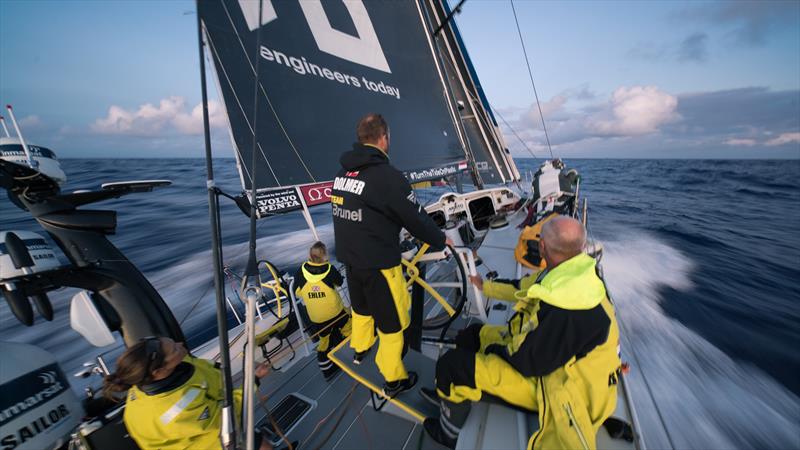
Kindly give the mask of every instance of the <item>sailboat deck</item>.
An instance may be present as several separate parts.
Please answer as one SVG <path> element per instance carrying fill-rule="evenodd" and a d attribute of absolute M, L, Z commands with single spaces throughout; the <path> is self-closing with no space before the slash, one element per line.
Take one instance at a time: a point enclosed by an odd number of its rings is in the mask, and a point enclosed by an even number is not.
<path fill-rule="evenodd" d="M 376 372 L 371 354 L 366 363 L 356 369 L 360 382 L 341 370 L 331 381 L 326 381 L 318 367 L 315 353 L 311 347 L 308 353 L 299 340 L 292 343 L 297 356 L 282 369 L 274 371 L 263 379 L 258 391 L 260 404 L 265 405 L 256 409 L 257 423 L 264 421 L 268 410 L 273 412 L 279 403 L 292 393 L 297 393 L 314 403 L 310 412 L 288 431 L 287 439 L 300 442 L 301 448 L 348 449 L 446 449 L 427 436 L 420 422 L 406 413 L 395 414 L 386 410 L 397 407 L 388 404 L 381 412 L 374 409 L 369 388 L 361 383 Z M 464 427 L 457 448 L 525 448 L 529 437 L 535 432 L 538 422 L 535 413 L 527 414 L 502 405 L 481 402 L 474 405 L 470 417 Z M 489 232 L 481 247 L 480 254 L 484 262 L 478 272 L 496 271 L 503 277 L 520 277 L 522 271 L 511 255 L 518 231 L 513 225 L 522 219 L 518 213 L 510 226 Z M 417 370 L 420 374 L 418 386 L 433 387 L 433 371 L 415 367 L 425 355 L 435 361 L 443 350 L 437 346 L 422 344 L 423 355 L 414 353 L 414 358 L 406 358 L 407 370 Z M 597 435 L 597 448 L 633 449 L 635 444 L 613 438 L 601 427 Z M 504 302 L 497 302 L 488 308 L 488 323 L 504 323 L 514 311 Z M 628 409 L 624 391 L 620 389 L 615 416 L 630 423 L 631 414 Z M 477 319 L 474 315 L 462 315 L 454 321 L 447 333 L 448 338 Z M 349 347 L 341 350 L 342 362 L 346 365 L 352 357 Z M 420 396 L 416 389 L 401 395 Z M 412 398 L 408 404 L 419 403 L 419 398 Z M 285 347 L 281 353 L 286 356 L 289 349 Z"/>
<path fill-rule="evenodd" d="M 389 414 L 375 411 L 370 403 L 370 390 L 341 371 L 330 381 L 326 381 L 317 365 L 316 356 L 312 354 L 299 360 L 285 372 L 277 371 L 264 378 L 259 393 L 268 409 L 272 410 L 287 395 L 295 391 L 316 402 L 316 407 L 286 436 L 291 440 L 298 440 L 303 448 L 346 449 L 368 449 L 381 448 L 404 449 L 445 449 L 425 435 L 420 424 Z M 259 421 L 267 414 L 263 408 L 258 408 L 256 413 Z"/>

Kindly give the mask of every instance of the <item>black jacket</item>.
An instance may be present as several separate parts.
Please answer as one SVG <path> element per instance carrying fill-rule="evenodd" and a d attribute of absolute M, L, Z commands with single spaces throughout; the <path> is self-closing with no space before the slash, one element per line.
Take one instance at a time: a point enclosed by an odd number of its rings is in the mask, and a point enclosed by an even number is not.
<path fill-rule="evenodd" d="M 358 144 L 354 144 L 354 149 L 343 154 L 340 159 L 342 168 L 336 176 L 331 198 L 337 259 L 352 267 L 364 269 L 386 269 L 400 264 L 401 256 L 399 241 L 400 229 L 404 228 L 417 238 L 429 244 L 435 249 L 444 248 L 445 235 L 416 201 L 415 195 L 403 174 L 389 164 L 389 158 L 376 147 Z"/>
<path fill-rule="evenodd" d="M 343 285 L 343 278 L 338 269 L 330 264 L 316 264 L 305 262 L 296 272 L 294 276 L 294 289 L 302 289 L 305 285 L 307 281 L 302 269 L 304 266 L 309 273 L 317 275 L 324 273 L 330 265 L 330 270 L 327 275 L 323 278 L 322 282 L 333 289 Z"/>
<path fill-rule="evenodd" d="M 596 347 L 607 341 L 611 321 L 601 305 L 585 310 L 566 310 L 541 301 L 537 314 L 538 326 L 527 334 L 519 348 L 513 355 L 509 355 L 505 346 L 490 345 L 486 353 L 495 353 L 502 357 L 513 367 L 524 376 L 544 376 L 563 366 L 574 356 L 579 359 L 585 356 Z"/>

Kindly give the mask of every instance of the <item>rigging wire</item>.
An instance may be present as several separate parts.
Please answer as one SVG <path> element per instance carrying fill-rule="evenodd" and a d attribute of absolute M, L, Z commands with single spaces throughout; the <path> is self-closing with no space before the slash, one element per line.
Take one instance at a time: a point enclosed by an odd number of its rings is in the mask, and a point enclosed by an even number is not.
<path fill-rule="evenodd" d="M 210 283 L 204 292 L 198 298 L 184 317 L 179 321 L 179 325 L 183 325 L 183 324 L 192 314 L 201 301 L 205 298 L 209 290 L 214 286 L 214 282 L 213 278 L 208 282 Z M 246 247 L 249 243 L 249 241 L 245 241 L 239 249 L 240 250 L 232 252 L 236 255 L 241 254 Z M 263 228 L 262 225 L 266 222 L 262 222 L 257 224 L 257 228 Z M 236 290 L 234 287 L 234 293 Z"/>
<path fill-rule="evenodd" d="M 259 74 L 257 69 L 258 63 L 261 58 L 257 58 L 256 63 L 256 67 L 253 66 L 249 53 L 245 48 L 242 38 L 224 2 L 222 5 L 231 24 L 233 30 L 242 48 L 243 54 L 255 76 L 256 87 L 256 91 L 255 95 L 258 96 L 259 87 L 266 100 L 269 107 L 289 145 L 296 155 L 312 182 L 317 181 L 306 164 L 284 126 L 282 121 L 274 107 L 269 97 L 259 79 Z M 259 143 L 259 148 L 266 162 L 269 166 L 269 162 Z M 258 48 L 260 49 L 262 41 L 258 40 Z M 275 177 L 280 187 L 283 184 Z M 260 8 L 262 7 L 259 1 Z M 255 135 L 255 130 L 252 131 Z"/>
<path fill-rule="evenodd" d="M 545 123 L 538 94 L 536 89 L 531 67 L 525 46 L 514 5 L 514 0 L 510 0 L 511 5 L 517 29 L 527 66 L 530 79 L 533 89 L 541 121 L 551 158 L 554 158 L 548 132 Z"/>
<path fill-rule="evenodd" d="M 532 150 L 511 126 L 499 112 L 493 106 L 492 111 L 499 117 L 506 126 L 523 146 L 531 155 L 534 159 L 538 160 L 539 159 Z M 552 151 L 551 154 L 552 157 Z"/>

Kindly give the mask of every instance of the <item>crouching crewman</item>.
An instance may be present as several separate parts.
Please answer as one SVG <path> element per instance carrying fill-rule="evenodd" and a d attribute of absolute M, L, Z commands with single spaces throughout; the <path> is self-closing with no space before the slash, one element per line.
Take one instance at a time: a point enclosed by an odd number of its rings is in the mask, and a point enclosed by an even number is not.
<path fill-rule="evenodd" d="M 436 362 L 436 393 L 440 407 L 440 418 L 427 418 L 424 423 L 425 431 L 439 443 L 454 449 L 461 427 L 468 417 L 471 403 L 485 399 L 498 399 L 519 408 L 538 412 L 540 428 L 529 440 L 528 449 L 559 448 L 596 449 L 595 437 L 599 428 L 615 409 L 617 376 L 620 363 L 618 352 L 618 332 L 613 306 L 607 296 L 603 281 L 596 275 L 596 261 L 583 252 L 586 236 L 582 225 L 573 218 L 557 217 L 543 226 L 539 249 L 547 263 L 547 270 L 521 281 L 515 306 L 516 313 L 506 325 L 471 327 L 459 336 L 457 348 L 446 353 Z M 505 289 L 507 300 L 511 285 L 487 284 L 483 287 Z M 427 398 L 432 396 L 433 390 L 426 389 L 422 394 Z"/>

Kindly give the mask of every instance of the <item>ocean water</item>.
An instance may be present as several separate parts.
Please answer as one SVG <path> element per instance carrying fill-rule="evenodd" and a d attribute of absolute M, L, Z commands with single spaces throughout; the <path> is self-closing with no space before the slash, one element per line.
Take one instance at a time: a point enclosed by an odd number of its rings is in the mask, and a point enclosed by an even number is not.
<path fill-rule="evenodd" d="M 800 448 L 800 222 L 800 161 L 568 160 L 582 175 L 581 193 L 589 200 L 589 232 L 606 247 L 602 264 L 622 327 L 622 354 L 632 367 L 628 379 L 649 448 Z M 96 205 L 119 211 L 117 234 L 110 238 L 140 268 L 168 302 L 193 345 L 213 337 L 214 311 L 205 169 L 203 160 L 62 160 L 69 179 L 64 190 L 98 187 L 101 182 L 164 178 L 174 180 L 173 186 Z M 65 290 L 51 294 L 57 318 L 50 324 L 39 319 L 34 327 L 23 327 L 11 315 L 5 303 L 0 304 L 0 340 L 34 343 L 55 353 L 68 375 L 101 351 L 112 359 L 119 349 L 93 349 L 68 326 L 68 299 L 75 291 Z M 258 222 L 258 256 L 287 269 L 299 265 L 312 239 L 300 214 Z M 224 261 L 239 272 L 244 265 L 247 249 L 248 221 L 234 205 L 222 199 Z M 0 202 L 0 229 L 42 231 L 34 221 L 4 198 Z M 233 160 L 216 160 L 217 184 L 232 194 L 241 189 Z M 311 211 L 322 240 L 333 244 L 329 209 L 322 206 Z M 520 171 L 527 172 L 539 166 L 533 159 L 519 159 Z M 73 379 L 76 390 L 85 385 L 85 380 Z"/>

